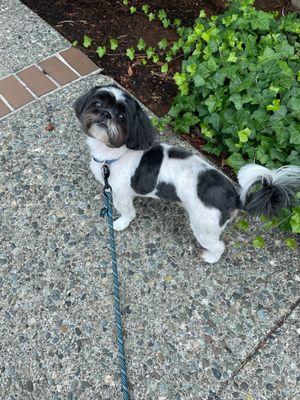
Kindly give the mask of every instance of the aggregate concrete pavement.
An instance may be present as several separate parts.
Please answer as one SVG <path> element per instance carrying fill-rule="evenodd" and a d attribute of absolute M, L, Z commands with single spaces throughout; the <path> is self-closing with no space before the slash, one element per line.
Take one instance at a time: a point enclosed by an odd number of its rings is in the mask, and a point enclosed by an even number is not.
<path fill-rule="evenodd" d="M 74 115 L 72 104 L 77 97 L 93 85 L 107 83 L 111 79 L 98 73 L 74 82 L 18 110 L 0 121 L 0 244 L 0 325 L 1 345 L 0 398 L 7 400 L 58 400 L 121 399 L 113 311 L 112 278 L 106 221 L 100 217 L 102 202 L 101 189 L 89 170 L 89 156 L 82 131 Z M 227 251 L 217 264 L 209 265 L 201 260 L 198 245 L 191 232 L 183 210 L 175 204 L 140 198 L 136 203 L 138 217 L 128 229 L 116 235 L 121 285 L 121 295 L 130 386 L 133 400 L 243 399 L 248 400 L 297 399 L 299 382 L 299 250 L 289 250 L 284 243 L 286 235 L 276 229 L 265 233 L 258 219 L 249 220 L 250 230 L 239 231 L 232 225 L 224 232 Z M 0 36 L 5 36 L 3 18 L 24 18 L 30 25 L 43 24 L 45 57 L 64 46 L 65 41 L 46 24 L 16 0 L 0 3 Z M 32 63 L 31 57 L 18 64 L 24 49 L 15 42 L 4 75 Z M 160 140 L 190 148 L 174 135 L 165 133 Z M 263 234 L 267 245 L 260 250 L 252 246 L 253 237 Z M 10 11 L 15 6 L 15 14 Z"/>

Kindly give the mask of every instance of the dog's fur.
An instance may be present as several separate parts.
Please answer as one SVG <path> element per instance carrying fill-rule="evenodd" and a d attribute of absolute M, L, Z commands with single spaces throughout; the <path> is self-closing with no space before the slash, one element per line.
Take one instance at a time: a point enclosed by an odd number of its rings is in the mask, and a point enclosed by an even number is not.
<path fill-rule="evenodd" d="M 191 228 L 197 240 L 203 248 L 203 259 L 210 263 L 218 262 L 226 246 L 220 239 L 220 235 L 226 226 L 235 216 L 240 209 L 245 210 L 254 215 L 264 214 L 269 215 L 275 214 L 280 208 L 291 205 L 296 191 L 300 185 L 300 167 L 288 166 L 274 171 L 255 164 L 246 165 L 238 172 L 239 189 L 229 179 L 198 155 L 194 155 L 182 149 L 155 143 L 155 131 L 148 117 L 136 100 L 126 92 L 115 85 L 107 85 L 100 87 L 94 87 L 76 101 L 74 110 L 88 137 L 87 142 L 92 156 L 90 167 L 97 180 L 103 184 L 101 163 L 110 162 L 110 173 L 109 182 L 113 192 L 114 206 L 121 215 L 114 223 L 114 230 L 124 230 L 136 216 L 133 200 L 136 196 L 159 198 L 181 202 L 188 214 Z"/>

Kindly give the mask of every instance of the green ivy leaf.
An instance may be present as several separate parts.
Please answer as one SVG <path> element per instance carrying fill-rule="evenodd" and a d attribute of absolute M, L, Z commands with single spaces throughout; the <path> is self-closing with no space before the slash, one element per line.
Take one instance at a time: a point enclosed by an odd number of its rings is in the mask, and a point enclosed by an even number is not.
<path fill-rule="evenodd" d="M 165 63 L 161 66 L 161 72 L 163 73 L 167 73 L 168 71 L 168 65 L 169 64 Z"/>
<path fill-rule="evenodd" d="M 235 106 L 236 109 L 239 110 L 242 108 L 243 104 L 242 96 L 240 94 L 236 93 L 234 94 L 232 94 L 229 98 L 229 100 L 233 102 Z"/>
<path fill-rule="evenodd" d="M 168 18 L 162 20 L 163 27 L 165 28 L 165 29 L 169 27 L 171 23 L 170 19 L 166 19 Z"/>
<path fill-rule="evenodd" d="M 198 74 L 194 76 L 193 79 L 195 86 L 195 87 L 199 87 L 205 85 L 205 81 L 201 75 L 199 74 Z"/>
<path fill-rule="evenodd" d="M 137 45 L 138 50 L 141 51 L 145 49 L 146 48 L 146 44 L 144 40 L 141 38 L 140 38 Z"/>
<path fill-rule="evenodd" d="M 132 14 L 136 13 L 137 9 L 135 6 L 131 6 L 130 9 L 130 13 Z"/>
<path fill-rule="evenodd" d="M 111 37 L 110 42 L 110 47 L 112 51 L 113 49 L 113 51 L 117 49 L 119 44 L 118 45 L 118 40 L 116 39 L 112 39 Z"/>
<path fill-rule="evenodd" d="M 176 18 L 175 18 L 173 22 L 173 24 L 177 27 L 179 27 L 181 24 L 181 20 Z M 299 72 L 300 74 L 300 71 Z"/>
<path fill-rule="evenodd" d="M 75 47 L 78 45 L 78 41 L 76 40 L 72 42 L 72 46 Z"/>
<path fill-rule="evenodd" d="M 200 124 L 201 128 L 201 132 L 205 137 L 210 139 L 214 136 L 214 132 L 208 128 L 205 124 Z"/>
<path fill-rule="evenodd" d="M 156 64 L 159 60 L 159 56 L 156 54 L 154 54 L 152 58 L 153 62 Z"/>
<path fill-rule="evenodd" d="M 150 22 L 154 20 L 155 18 L 155 14 L 151 12 L 150 14 L 149 12 L 148 18 Z"/>
<path fill-rule="evenodd" d="M 146 51 L 147 58 L 150 59 L 152 58 L 155 52 L 154 48 L 150 47 L 148 47 Z"/>
<path fill-rule="evenodd" d="M 161 21 L 167 18 L 167 17 L 166 13 L 164 9 L 160 9 L 162 10 L 159 10 L 158 15 L 158 17 Z"/>
<path fill-rule="evenodd" d="M 262 236 L 256 236 L 252 243 L 255 248 L 263 248 L 265 245 L 265 241 Z"/>
<path fill-rule="evenodd" d="M 237 153 L 233 153 L 228 159 L 227 157 L 226 163 L 236 171 L 237 171 L 246 163 L 241 155 L 242 154 Z"/>
<path fill-rule="evenodd" d="M 146 4 L 142 6 L 142 9 L 145 14 L 148 14 L 149 10 L 149 6 Z"/>
<path fill-rule="evenodd" d="M 133 61 L 135 54 L 135 50 L 132 46 L 131 48 L 126 49 L 126 56 L 132 61 Z"/>
<path fill-rule="evenodd" d="M 249 137 L 251 133 L 251 130 L 249 128 L 245 128 L 245 129 L 238 131 L 238 134 L 240 142 L 245 143 L 247 142 Z"/>
<path fill-rule="evenodd" d="M 85 35 L 84 34 L 83 41 L 83 46 L 86 48 L 90 47 L 92 43 L 92 39 L 89 36 Z"/>
<path fill-rule="evenodd" d="M 234 52 L 230 52 L 229 56 L 227 60 L 228 61 L 234 63 L 236 63 L 238 59 L 238 58 Z"/>
<path fill-rule="evenodd" d="M 126 7 L 128 4 L 128 0 L 123 0 L 123 3 Z"/>
<path fill-rule="evenodd" d="M 272 103 L 273 104 L 267 105 L 267 109 L 268 111 L 272 110 L 273 111 L 277 111 L 279 109 L 280 105 L 280 99 L 274 99 Z"/>
<path fill-rule="evenodd" d="M 184 113 L 179 121 L 178 121 L 176 127 L 175 125 L 176 130 L 182 131 L 186 133 L 189 133 L 190 127 L 195 125 L 195 124 L 199 122 L 199 118 L 192 113 L 191 112 L 187 112 L 185 113 Z"/>
<path fill-rule="evenodd" d="M 208 110 L 211 114 L 214 110 L 217 103 L 217 100 L 215 96 L 213 95 L 209 95 L 209 97 L 205 100 L 204 104 L 207 105 L 208 109 Z"/>
<path fill-rule="evenodd" d="M 194 76 L 197 70 L 197 66 L 196 63 L 193 63 L 186 66 L 188 67 L 186 69 L 188 73 L 192 76 Z"/>
<path fill-rule="evenodd" d="M 104 46 L 99 46 L 96 51 L 97 55 L 98 53 L 99 58 L 101 58 L 105 55 L 106 51 L 106 47 Z"/>
<path fill-rule="evenodd" d="M 161 40 L 158 42 L 158 45 L 159 49 L 163 49 L 162 50 L 166 49 L 168 45 L 168 42 L 165 38 Z"/>
<path fill-rule="evenodd" d="M 300 145 L 300 124 L 294 124 L 296 125 L 292 125 L 288 128 L 289 134 L 290 132 L 290 143 L 296 145 Z M 300 159 L 300 154 L 299 157 Z"/>
<path fill-rule="evenodd" d="M 285 242 L 288 248 L 293 250 L 297 248 L 297 241 L 293 238 L 289 238 L 285 239 Z"/>
<path fill-rule="evenodd" d="M 292 230 L 293 233 L 300 233 L 300 207 L 295 207 L 293 210 L 292 215 L 290 221 L 290 223 Z"/>
<path fill-rule="evenodd" d="M 165 58 L 167 62 L 171 62 L 173 59 L 172 55 L 168 53 Z"/>
<path fill-rule="evenodd" d="M 248 221 L 244 220 L 240 220 L 236 225 L 237 229 L 244 231 L 245 231 L 249 228 L 249 224 Z"/>

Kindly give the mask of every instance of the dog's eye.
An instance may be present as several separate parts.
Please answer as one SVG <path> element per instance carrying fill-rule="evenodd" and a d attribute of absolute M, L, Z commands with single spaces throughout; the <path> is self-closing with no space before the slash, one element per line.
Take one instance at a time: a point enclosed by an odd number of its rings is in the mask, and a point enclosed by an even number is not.
<path fill-rule="evenodd" d="M 98 109 L 102 107 L 102 103 L 100 102 L 96 102 L 95 105 L 96 108 Z"/>
<path fill-rule="evenodd" d="M 123 121 L 125 120 L 125 115 L 123 114 L 119 114 L 119 118 Z"/>

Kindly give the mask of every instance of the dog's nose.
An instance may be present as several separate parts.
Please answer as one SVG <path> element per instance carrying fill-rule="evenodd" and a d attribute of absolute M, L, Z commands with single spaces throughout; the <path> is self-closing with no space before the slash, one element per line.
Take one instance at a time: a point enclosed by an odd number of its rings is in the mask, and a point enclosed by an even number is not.
<path fill-rule="evenodd" d="M 106 110 L 102 110 L 101 113 L 101 117 L 105 118 L 103 119 L 108 119 L 108 120 L 112 119 L 112 115 L 111 115 L 110 111 Z"/>

